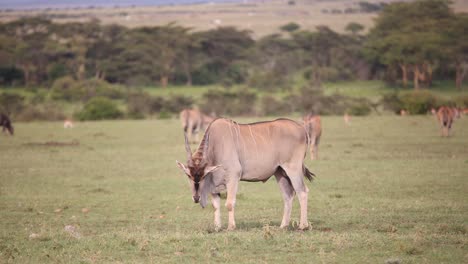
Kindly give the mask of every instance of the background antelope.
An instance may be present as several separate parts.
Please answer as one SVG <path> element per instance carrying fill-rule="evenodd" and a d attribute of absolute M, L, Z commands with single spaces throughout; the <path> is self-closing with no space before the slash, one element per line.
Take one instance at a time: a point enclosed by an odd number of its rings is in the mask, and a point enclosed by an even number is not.
<path fill-rule="evenodd" d="M 11 123 L 11 121 L 9 117 L 6 114 L 0 113 L 0 126 L 2 126 L 2 132 L 6 133 L 4 132 L 8 131 L 12 136 L 14 133 L 14 129 Z"/>
<path fill-rule="evenodd" d="M 442 136 L 448 137 L 450 134 L 450 130 L 452 126 L 453 121 L 455 114 L 454 110 L 452 108 L 445 106 L 443 106 L 439 108 L 437 112 L 437 116 L 439 123 L 441 127 L 441 132 Z"/>
<path fill-rule="evenodd" d="M 303 119 L 304 125 L 308 134 L 310 138 L 310 156 L 311 160 L 317 159 L 318 157 L 318 147 L 320 140 L 320 139 L 322 132 L 321 119 L 319 115 L 310 114 L 303 117 Z"/>
<path fill-rule="evenodd" d="M 187 134 L 190 141 L 193 142 L 198 142 L 198 134 L 200 130 L 204 130 L 208 125 L 208 124 L 214 120 L 214 118 L 204 114 L 197 109 L 185 109 L 180 112 L 179 116 L 185 133 Z M 192 138 L 195 137 L 195 141 L 194 138 Z"/>

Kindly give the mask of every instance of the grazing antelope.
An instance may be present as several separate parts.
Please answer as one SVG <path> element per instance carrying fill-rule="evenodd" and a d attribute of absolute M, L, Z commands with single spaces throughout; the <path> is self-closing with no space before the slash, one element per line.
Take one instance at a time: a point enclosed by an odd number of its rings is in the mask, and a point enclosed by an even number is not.
<path fill-rule="evenodd" d="M 408 111 L 407 111 L 403 109 L 401 109 L 400 112 L 400 116 L 407 116 L 408 115 Z"/>
<path fill-rule="evenodd" d="M 0 126 L 2 126 L 2 131 L 4 134 L 7 130 L 12 136 L 14 133 L 14 129 L 9 118 L 6 114 L 0 113 Z"/>
<path fill-rule="evenodd" d="M 192 137 L 195 135 L 195 141 L 198 141 L 198 134 L 200 130 L 204 130 L 208 125 L 210 123 L 215 119 L 202 113 L 197 109 L 185 109 L 180 112 L 179 116 L 185 133 L 187 133 L 190 141 L 194 142 Z"/>
<path fill-rule="evenodd" d="M 449 136 L 455 113 L 454 112 L 452 108 L 446 106 L 442 106 L 438 109 L 437 113 L 437 117 L 442 130 L 441 131 L 442 136 L 446 136 L 447 137 Z"/>
<path fill-rule="evenodd" d="M 239 124 L 229 119 L 219 118 L 212 122 L 207 129 L 197 150 L 192 154 L 187 136 L 185 134 L 185 145 L 187 157 L 187 166 L 177 161 L 178 166 L 189 178 L 191 185 L 193 201 L 205 207 L 207 203 L 208 194 L 211 195 L 214 211 L 214 222 L 216 230 L 221 229 L 220 204 L 220 191 L 227 190 L 227 199 L 225 204 L 227 208 L 229 217 L 228 230 L 232 230 L 236 228 L 234 212 L 239 181 L 260 182 L 265 182 L 274 175 L 279 185 L 284 201 L 284 212 L 280 228 L 289 226 L 293 198 L 297 192 L 301 210 L 299 228 L 304 229 L 308 227 L 307 213 L 308 189 L 304 182 L 304 177 L 311 181 L 314 175 L 303 165 L 308 145 L 308 136 L 303 125 L 288 119 L 279 119 L 272 121 L 247 124 Z"/>
<path fill-rule="evenodd" d="M 64 122 L 64 126 L 65 130 L 67 128 L 73 128 L 74 126 L 74 125 L 71 119 L 65 119 Z"/>
<path fill-rule="evenodd" d="M 346 125 L 350 125 L 351 117 L 347 112 L 346 112 L 343 117 L 344 121 Z"/>
<path fill-rule="evenodd" d="M 311 160 L 317 159 L 318 157 L 318 146 L 319 144 L 322 131 L 321 120 L 320 116 L 318 115 L 309 114 L 309 115 L 304 116 L 303 119 L 304 125 L 308 134 L 310 138 L 310 156 Z"/>
<path fill-rule="evenodd" d="M 454 117 L 458 119 L 461 118 L 461 109 L 457 108 L 458 107 L 453 107 L 452 109 L 454 113 Z"/>

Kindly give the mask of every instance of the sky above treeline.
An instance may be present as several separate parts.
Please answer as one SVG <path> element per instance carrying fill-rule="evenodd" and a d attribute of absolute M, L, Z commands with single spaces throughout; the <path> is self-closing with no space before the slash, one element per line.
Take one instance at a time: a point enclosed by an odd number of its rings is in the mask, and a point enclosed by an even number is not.
<path fill-rule="evenodd" d="M 204 3 L 211 2 L 215 3 L 226 2 L 237 2 L 234 0 L 0 0 L 0 9 L 25 9 L 48 8 L 58 8 L 81 7 L 109 7 L 122 6 L 120 7 L 129 6 L 145 6 L 168 5 L 186 4 L 199 3 Z"/>

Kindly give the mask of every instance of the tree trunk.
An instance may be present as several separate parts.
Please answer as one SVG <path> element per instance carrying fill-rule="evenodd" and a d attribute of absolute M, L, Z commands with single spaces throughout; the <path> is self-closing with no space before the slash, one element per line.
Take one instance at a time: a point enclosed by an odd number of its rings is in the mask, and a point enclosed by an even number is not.
<path fill-rule="evenodd" d="M 186 85 L 188 86 L 192 86 L 192 77 L 190 69 L 190 67 L 187 63 L 185 66 L 184 64 L 184 69 L 186 77 Z"/>
<path fill-rule="evenodd" d="M 29 86 L 30 82 L 30 74 L 29 67 L 26 65 L 20 65 L 20 67 L 23 71 L 24 75 L 24 78 L 25 86 Z"/>
<path fill-rule="evenodd" d="M 399 66 L 402 71 L 402 82 L 404 87 L 407 87 L 408 83 L 408 78 L 407 65 L 405 64 L 399 64 Z"/>
<path fill-rule="evenodd" d="M 168 83 L 168 79 L 169 79 L 167 75 L 162 75 L 160 79 L 160 83 L 163 88 L 167 88 Z"/>
<path fill-rule="evenodd" d="M 413 74 L 414 72 L 413 76 L 414 88 L 415 90 L 419 90 L 419 84 L 420 70 L 418 65 L 414 65 L 416 66 L 413 66 Z"/>
<path fill-rule="evenodd" d="M 78 80 L 84 80 L 85 76 L 85 65 L 86 64 L 82 63 L 79 66 L 77 76 Z"/>
<path fill-rule="evenodd" d="M 459 91 L 462 89 L 462 85 L 464 78 L 466 75 L 467 69 L 466 65 L 464 65 L 461 63 L 457 63 L 456 66 L 456 87 Z"/>
<path fill-rule="evenodd" d="M 426 64 L 426 68 L 427 78 L 427 86 L 430 87 L 432 86 L 433 74 L 433 69 L 431 65 L 430 64 Z"/>

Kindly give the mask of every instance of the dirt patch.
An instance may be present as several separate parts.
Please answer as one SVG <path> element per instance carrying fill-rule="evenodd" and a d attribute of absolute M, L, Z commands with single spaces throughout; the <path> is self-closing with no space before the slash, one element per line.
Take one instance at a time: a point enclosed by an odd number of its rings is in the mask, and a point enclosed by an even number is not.
<path fill-rule="evenodd" d="M 75 146 L 79 146 L 80 144 L 81 143 L 77 140 L 71 140 L 73 141 L 65 142 L 52 141 L 42 142 L 31 142 L 23 144 L 26 146 L 34 146 L 53 147 L 58 147 Z"/>

